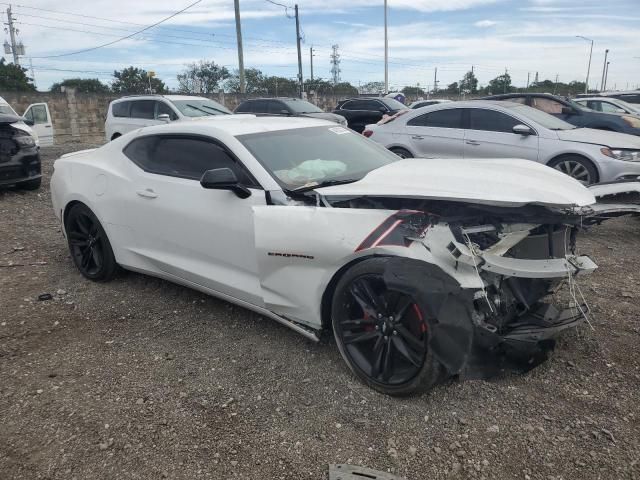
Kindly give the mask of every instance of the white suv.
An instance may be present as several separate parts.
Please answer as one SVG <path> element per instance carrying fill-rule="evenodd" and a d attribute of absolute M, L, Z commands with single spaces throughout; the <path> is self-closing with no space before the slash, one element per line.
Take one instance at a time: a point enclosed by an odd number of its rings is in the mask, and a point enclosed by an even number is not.
<path fill-rule="evenodd" d="M 207 116 L 232 114 L 232 112 L 222 105 L 212 100 L 203 97 L 174 95 L 139 95 L 125 97 L 113 101 L 109 104 L 107 116 L 105 123 L 105 135 L 108 142 L 128 132 L 147 126 L 156 125 L 173 121 L 187 121 Z"/>

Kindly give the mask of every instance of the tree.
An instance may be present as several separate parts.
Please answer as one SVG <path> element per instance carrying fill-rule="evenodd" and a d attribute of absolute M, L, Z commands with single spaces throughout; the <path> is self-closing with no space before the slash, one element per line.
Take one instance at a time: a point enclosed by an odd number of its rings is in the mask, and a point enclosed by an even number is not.
<path fill-rule="evenodd" d="M 361 90 L 363 93 L 376 94 L 381 94 L 385 93 L 385 86 L 384 82 L 369 82 L 363 85 L 362 84 Z"/>
<path fill-rule="evenodd" d="M 449 94 L 459 94 L 460 90 L 460 88 L 458 82 L 453 82 L 447 86 L 446 92 Z"/>
<path fill-rule="evenodd" d="M 66 79 L 61 82 L 54 83 L 49 90 L 53 93 L 62 93 L 62 87 L 67 87 L 76 89 L 77 92 L 82 93 L 108 93 L 110 90 L 109 86 L 96 79 L 91 79 L 74 78 L 70 79 Z"/>
<path fill-rule="evenodd" d="M 406 86 L 400 91 L 406 96 L 420 96 L 425 94 L 424 90 L 418 87 L 414 86 Z"/>
<path fill-rule="evenodd" d="M 305 91 L 308 92 L 314 91 L 316 95 L 323 94 L 340 95 L 353 96 L 358 95 L 358 89 L 348 82 L 340 82 L 335 84 L 331 81 L 320 78 L 316 78 L 313 80 L 306 80 L 304 83 Z"/>
<path fill-rule="evenodd" d="M 134 94 L 151 93 L 165 93 L 167 90 L 163 81 L 155 77 L 149 78 L 147 70 L 131 66 L 119 71 L 114 71 L 113 75 L 115 80 L 112 84 L 112 90 L 116 93 L 130 93 Z"/>
<path fill-rule="evenodd" d="M 36 89 L 31 78 L 26 75 L 27 70 L 19 65 L 11 64 L 7 64 L 4 58 L 0 58 L 0 91 L 35 91 Z"/>
<path fill-rule="evenodd" d="M 478 81 L 475 76 L 473 71 L 468 71 L 460 82 L 459 87 L 462 92 L 466 93 L 470 93 L 474 94 L 478 92 Z"/>
<path fill-rule="evenodd" d="M 215 64 L 215 62 L 201 61 L 199 63 L 195 63 L 188 64 L 182 73 L 177 75 L 177 79 L 179 84 L 179 91 L 185 93 L 200 93 L 209 94 L 217 92 L 221 87 L 221 82 L 232 76 L 226 67 Z"/>
<path fill-rule="evenodd" d="M 511 83 L 511 79 L 510 74 L 506 73 L 491 80 L 485 89 L 488 94 L 495 94 L 510 93 L 516 90 Z"/>
<path fill-rule="evenodd" d="M 261 71 L 255 68 L 247 68 L 245 71 L 245 92 L 248 94 L 266 94 L 264 85 L 265 81 L 265 76 Z M 225 83 L 225 89 L 232 93 L 240 93 L 240 86 L 239 71 L 235 70 Z"/>

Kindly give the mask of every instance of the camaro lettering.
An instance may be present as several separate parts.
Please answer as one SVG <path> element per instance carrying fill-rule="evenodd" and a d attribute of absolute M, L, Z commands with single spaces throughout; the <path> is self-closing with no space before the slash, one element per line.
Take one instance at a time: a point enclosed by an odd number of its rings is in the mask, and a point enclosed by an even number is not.
<path fill-rule="evenodd" d="M 272 252 L 268 252 L 268 256 L 272 256 L 290 258 L 299 258 L 310 259 L 314 259 L 314 256 L 306 255 L 302 254 L 288 253 Z"/>

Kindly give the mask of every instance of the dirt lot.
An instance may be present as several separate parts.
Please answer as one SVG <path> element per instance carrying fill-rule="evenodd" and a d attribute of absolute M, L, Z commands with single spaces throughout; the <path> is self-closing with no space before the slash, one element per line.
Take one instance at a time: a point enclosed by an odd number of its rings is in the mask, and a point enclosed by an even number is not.
<path fill-rule="evenodd" d="M 597 260 L 601 269 L 581 284 L 594 312 L 593 326 L 566 333 L 551 360 L 526 375 L 508 375 L 489 381 L 450 382 L 421 397 L 398 399 L 381 396 L 357 382 L 343 363 L 332 340 L 315 345 L 276 323 L 214 298 L 156 279 L 128 272 L 109 284 L 95 284 L 81 278 L 73 265 L 51 209 L 48 186 L 53 160 L 64 148 L 44 150 L 45 183 L 36 193 L 13 190 L 0 193 L 0 479 L 180 478 L 325 479 L 329 462 L 361 464 L 401 475 L 411 480 L 453 478 L 520 479 L 640 479 L 640 339 L 638 283 L 640 279 L 640 221 L 618 219 L 583 236 L 579 248 Z M 52 293 L 53 301 L 37 301 L 41 293 Z"/>

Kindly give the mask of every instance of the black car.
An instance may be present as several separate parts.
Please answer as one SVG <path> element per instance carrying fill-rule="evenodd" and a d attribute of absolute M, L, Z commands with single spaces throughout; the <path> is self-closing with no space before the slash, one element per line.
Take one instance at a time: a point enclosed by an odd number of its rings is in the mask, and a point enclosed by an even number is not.
<path fill-rule="evenodd" d="M 317 118 L 333 121 L 342 125 L 346 126 L 346 121 L 344 117 L 330 113 L 325 112 L 315 105 L 305 100 L 294 98 L 258 98 L 245 100 L 235 109 L 234 113 L 248 113 L 260 115 L 297 116 Z"/>
<path fill-rule="evenodd" d="M 346 118 L 350 128 L 358 133 L 362 133 L 366 125 L 376 123 L 381 120 L 384 115 L 393 115 L 402 110 L 406 110 L 408 107 L 392 98 L 354 98 L 345 100 L 339 102 L 333 113 L 340 115 Z"/>
<path fill-rule="evenodd" d="M 0 186 L 15 185 L 28 190 L 35 190 L 41 186 L 41 163 L 38 148 L 33 137 L 27 132 L 12 125 L 24 119 L 13 115 L 0 114 Z"/>
<path fill-rule="evenodd" d="M 510 101 L 527 105 L 555 116 L 575 126 L 613 131 L 635 135 L 640 135 L 640 118 L 630 115 L 599 112 L 589 109 L 573 101 L 549 94 L 525 93 L 520 94 L 514 93 L 484 97 L 483 100 L 499 100 Z"/>

